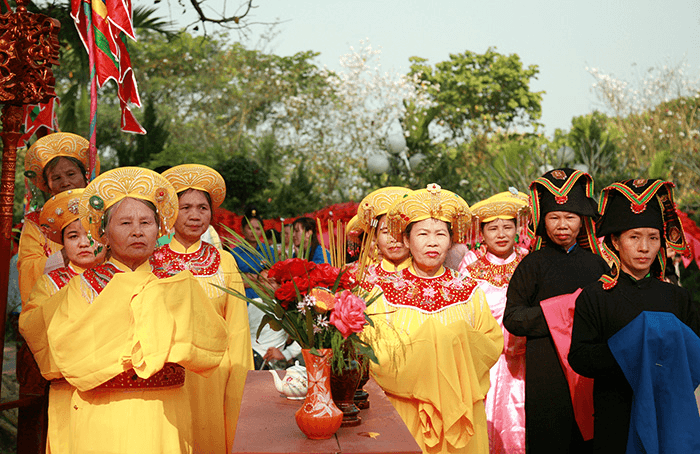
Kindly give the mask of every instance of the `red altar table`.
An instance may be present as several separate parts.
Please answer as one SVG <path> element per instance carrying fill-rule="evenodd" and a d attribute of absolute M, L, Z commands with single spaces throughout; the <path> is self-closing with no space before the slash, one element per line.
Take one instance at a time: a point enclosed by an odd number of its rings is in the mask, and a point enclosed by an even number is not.
<path fill-rule="evenodd" d="M 235 439 L 232 452 L 257 454 L 268 453 L 319 453 L 368 454 L 377 453 L 420 454 L 421 450 L 380 387 L 371 379 L 364 388 L 369 394 L 370 408 L 359 412 L 363 422 L 357 427 L 342 428 L 329 440 L 308 440 L 296 425 L 294 414 L 304 400 L 289 400 L 280 395 L 275 388 L 270 371 L 249 371 L 247 375 Z"/>

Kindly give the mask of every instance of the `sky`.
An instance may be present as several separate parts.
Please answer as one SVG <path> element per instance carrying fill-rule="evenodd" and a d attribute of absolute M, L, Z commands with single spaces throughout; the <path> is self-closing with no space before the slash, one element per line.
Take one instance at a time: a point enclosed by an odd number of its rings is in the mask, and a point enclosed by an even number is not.
<path fill-rule="evenodd" d="M 595 68 L 631 83 L 639 80 L 650 67 L 688 63 L 689 78 L 700 79 L 700 0 L 591 0 L 587 2 L 564 0 L 496 0 L 475 2 L 470 0 L 445 0 L 433 2 L 410 0 L 305 0 L 253 0 L 256 7 L 249 17 L 254 22 L 279 22 L 276 36 L 267 50 L 280 55 L 291 55 L 300 51 L 312 50 L 320 53 L 317 63 L 339 71 L 339 58 L 364 40 L 381 49 L 381 67 L 387 71 L 407 73 L 411 56 L 424 57 L 431 64 L 447 60 L 451 54 L 469 51 L 481 53 L 494 46 L 502 54 L 518 54 L 524 66 L 538 65 L 540 73 L 530 86 L 532 91 L 544 91 L 541 122 L 545 124 L 545 133 L 550 136 L 556 128 L 569 129 L 573 117 L 586 114 L 602 107 L 591 87 L 595 81 L 586 68 Z M 161 12 L 183 27 L 194 17 L 191 10 L 185 15 L 175 0 L 161 4 Z M 208 12 L 219 10 L 225 2 L 229 10 L 240 4 L 238 0 L 205 0 L 205 8 Z M 264 31 L 262 26 L 253 26 L 250 44 L 257 42 L 256 33 Z"/>

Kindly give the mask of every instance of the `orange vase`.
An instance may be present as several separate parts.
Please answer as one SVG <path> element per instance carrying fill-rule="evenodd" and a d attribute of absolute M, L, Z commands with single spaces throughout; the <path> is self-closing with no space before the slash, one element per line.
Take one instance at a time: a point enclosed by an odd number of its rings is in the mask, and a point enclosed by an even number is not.
<path fill-rule="evenodd" d="M 332 349 L 319 349 L 320 356 L 313 355 L 307 348 L 301 351 L 306 365 L 308 380 L 308 388 L 306 397 L 302 406 L 295 414 L 297 424 L 301 431 L 310 439 L 330 439 L 340 427 L 342 422 L 343 414 L 333 402 L 330 385 L 330 362 L 332 355 Z"/>

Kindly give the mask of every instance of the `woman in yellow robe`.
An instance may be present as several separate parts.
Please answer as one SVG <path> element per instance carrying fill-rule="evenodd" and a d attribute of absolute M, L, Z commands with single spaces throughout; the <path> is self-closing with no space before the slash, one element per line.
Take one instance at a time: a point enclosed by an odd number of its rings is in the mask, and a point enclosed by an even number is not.
<path fill-rule="evenodd" d="M 213 372 L 224 357 L 227 345 L 227 334 L 224 320 L 209 302 L 201 286 L 189 271 L 185 270 L 171 277 L 160 279 L 152 273 L 149 261 L 159 235 L 169 233 L 177 216 L 178 205 L 176 191 L 164 177 L 146 169 L 127 167 L 106 172 L 89 184 L 80 200 L 80 217 L 90 236 L 106 244 L 110 254 L 109 260 L 73 279 L 46 303 L 58 305 L 47 331 L 50 352 L 60 373 L 76 389 L 71 397 L 69 427 L 70 453 L 193 453 L 192 424 L 188 393 L 184 385 L 185 369 L 205 375 Z"/>
<path fill-rule="evenodd" d="M 371 364 L 371 372 L 425 453 L 488 453 L 489 449 L 484 401 L 489 385 L 489 370 L 496 362 L 503 348 L 503 335 L 486 302 L 485 296 L 474 281 L 444 267 L 444 260 L 453 240 L 464 241 L 471 217 L 468 206 L 461 197 L 432 184 L 427 189 L 413 192 L 393 206 L 387 214 L 390 231 L 395 237 L 401 236 L 412 255 L 411 264 L 390 280 L 381 281 L 372 292 L 383 292 L 381 297 L 367 309 L 376 325 L 365 333 L 375 350 L 380 364 Z"/>
<path fill-rule="evenodd" d="M 199 239 L 209 227 L 213 210 L 221 204 L 225 197 L 225 182 L 218 172 L 204 165 L 187 164 L 170 168 L 162 174 L 174 186 L 179 198 L 179 210 L 174 236 L 170 243 L 157 249 L 151 260 L 155 275 L 167 277 L 184 269 L 190 270 L 201 284 L 215 310 L 225 319 L 228 330 L 228 352 L 215 372 L 207 378 L 188 371 L 185 385 L 188 390 L 192 409 L 193 431 L 195 452 L 209 453 L 230 452 L 233 443 L 247 371 L 253 369 L 252 349 L 246 302 L 225 292 L 215 286 L 233 289 L 243 293 L 244 287 L 236 262 L 231 254 L 217 250 L 214 246 Z"/>
<path fill-rule="evenodd" d="M 85 188 L 88 178 L 87 171 L 89 155 L 89 141 L 72 133 L 54 133 L 43 137 L 35 142 L 29 149 L 25 158 L 25 174 L 35 186 L 44 192 L 53 195 L 72 189 Z M 19 243 L 18 258 L 19 286 L 22 303 L 26 303 L 34 286 L 41 275 L 54 269 L 66 266 L 64 255 L 61 253 L 62 245 L 46 237 L 39 225 L 39 210 L 26 214 Z M 99 174 L 99 159 L 96 164 L 96 173 Z"/>
<path fill-rule="evenodd" d="M 46 380 L 51 380 L 49 395 L 47 449 L 47 453 L 60 453 L 69 452 L 68 421 L 70 417 L 70 400 L 74 389 L 62 376 L 50 354 L 46 333 L 47 327 L 56 309 L 56 304 L 49 305 L 44 304 L 74 277 L 104 261 L 106 249 L 94 242 L 90 241 L 78 217 L 78 203 L 84 189 L 71 189 L 54 196 L 44 204 L 39 218 L 48 239 L 63 246 L 69 262 L 68 266 L 59 268 L 41 276 L 31 292 L 29 299 L 24 305 L 19 320 L 19 329 L 33 354 L 40 371 Z"/>
<path fill-rule="evenodd" d="M 409 249 L 402 243 L 389 234 L 386 215 L 390 207 L 401 198 L 412 191 L 402 187 L 386 187 L 374 191 L 366 196 L 359 204 L 352 228 L 364 232 L 365 237 L 364 241 L 369 245 L 370 253 L 364 253 L 350 270 L 359 281 L 359 285 L 365 290 L 370 292 L 379 280 L 390 278 L 397 272 L 408 266 Z M 365 266 L 361 268 L 358 264 L 363 261 Z M 348 230 L 352 231 L 349 223 Z"/>

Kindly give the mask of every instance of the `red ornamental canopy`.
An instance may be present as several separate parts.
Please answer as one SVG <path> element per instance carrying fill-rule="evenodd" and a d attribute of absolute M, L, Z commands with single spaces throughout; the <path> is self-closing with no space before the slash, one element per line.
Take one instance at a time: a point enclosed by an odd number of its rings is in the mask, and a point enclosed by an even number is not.
<path fill-rule="evenodd" d="M 266 230 L 272 229 L 280 233 L 283 225 L 288 225 L 292 223 L 299 217 L 308 217 L 320 220 L 320 223 L 323 229 L 323 236 L 327 238 L 328 221 L 332 221 L 334 225 L 338 222 L 344 224 L 348 222 L 357 212 L 358 203 L 352 201 L 330 205 L 317 211 L 292 218 L 279 219 L 279 218 L 263 220 L 263 228 Z M 226 238 L 233 239 L 232 235 L 227 231 L 227 227 L 242 236 L 241 225 L 242 216 L 222 208 L 218 208 L 214 210 L 214 217 L 212 224 L 222 238 Z"/>

